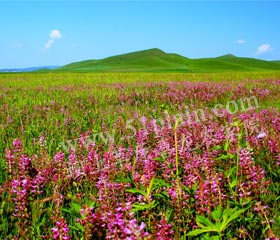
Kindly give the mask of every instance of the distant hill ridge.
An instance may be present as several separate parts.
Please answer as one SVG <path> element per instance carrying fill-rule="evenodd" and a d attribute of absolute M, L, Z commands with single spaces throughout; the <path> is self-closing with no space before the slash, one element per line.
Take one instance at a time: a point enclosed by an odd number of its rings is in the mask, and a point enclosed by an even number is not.
<path fill-rule="evenodd" d="M 21 68 L 14 68 L 0 69 L 0 72 L 25 72 L 42 71 L 48 71 L 59 68 L 59 66 L 39 66 L 41 67 L 37 67 Z"/>
<path fill-rule="evenodd" d="M 56 70 L 59 71 L 63 71 L 86 72 L 90 71 L 121 72 L 135 72 L 139 71 L 150 72 L 155 72 L 159 71 L 166 72 L 221 72 L 244 71 L 271 71 L 280 70 L 280 61 L 267 61 L 251 58 L 243 58 L 230 54 L 225 55 L 214 58 L 210 58 L 190 59 L 178 54 L 171 53 L 167 53 L 157 48 L 154 48 L 145 50 L 113 56 L 98 60 L 89 60 L 68 64 Z"/>
<path fill-rule="evenodd" d="M 213 58 L 208 58 L 192 59 L 173 53 L 167 53 L 157 48 L 144 50 L 108 57 L 103 59 L 89 60 L 71 63 L 61 67 L 43 67 L 23 69 L 1 69 L 6 72 L 35 71 L 47 72 L 52 71 L 59 71 L 63 72 L 67 71 L 72 72 L 149 72 L 215 72 L 256 71 L 280 71 L 280 61 L 268 61 L 251 58 L 244 58 L 229 54 L 224 55 Z"/>

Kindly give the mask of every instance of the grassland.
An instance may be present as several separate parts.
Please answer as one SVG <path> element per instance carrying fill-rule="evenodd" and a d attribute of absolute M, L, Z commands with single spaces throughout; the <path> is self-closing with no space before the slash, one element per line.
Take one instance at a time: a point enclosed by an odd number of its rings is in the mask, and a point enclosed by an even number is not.
<path fill-rule="evenodd" d="M 99 60 L 90 60 L 73 63 L 64 66 L 55 71 L 90 72 L 88 71 L 111 72 L 185 72 L 218 72 L 216 73 L 227 72 L 271 71 L 280 70 L 279 62 L 266 61 L 257 59 L 237 57 L 229 54 L 215 58 L 190 59 L 177 54 L 166 53 L 159 49 L 154 48 L 142 51 L 135 52 L 114 56 Z"/>
<path fill-rule="evenodd" d="M 0 239 L 7 239 L 200 239 L 277 239 L 280 234 L 279 202 L 280 126 L 280 73 L 276 71 L 241 72 L 226 73 L 79 73 L 65 72 L 0 74 L 0 201 Z M 233 63 L 234 56 L 224 56 L 222 61 Z M 173 55 L 172 58 L 182 60 L 180 56 Z"/>

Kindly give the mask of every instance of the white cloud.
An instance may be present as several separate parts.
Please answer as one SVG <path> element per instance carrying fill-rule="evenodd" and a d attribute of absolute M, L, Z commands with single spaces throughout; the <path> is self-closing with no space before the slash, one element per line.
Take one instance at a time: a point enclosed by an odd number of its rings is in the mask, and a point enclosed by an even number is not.
<path fill-rule="evenodd" d="M 42 49 L 47 50 L 54 44 L 55 40 L 57 40 L 63 37 L 62 36 L 62 35 L 60 31 L 58 30 L 52 30 L 50 34 L 49 35 L 51 39 L 48 40 L 44 46 L 44 48 Z"/>
<path fill-rule="evenodd" d="M 46 50 L 50 48 L 54 42 L 54 41 L 55 40 L 51 39 L 45 44 L 44 49 Z"/>
<path fill-rule="evenodd" d="M 62 36 L 59 30 L 52 30 L 49 36 L 53 39 L 60 39 Z"/>
<path fill-rule="evenodd" d="M 271 44 L 263 44 L 261 45 L 257 48 L 256 54 L 255 52 L 256 57 L 257 55 L 261 55 L 270 51 L 274 49 L 269 45 Z"/>
<path fill-rule="evenodd" d="M 235 42 L 238 44 L 245 44 L 247 42 L 243 39 L 240 39 Z"/>

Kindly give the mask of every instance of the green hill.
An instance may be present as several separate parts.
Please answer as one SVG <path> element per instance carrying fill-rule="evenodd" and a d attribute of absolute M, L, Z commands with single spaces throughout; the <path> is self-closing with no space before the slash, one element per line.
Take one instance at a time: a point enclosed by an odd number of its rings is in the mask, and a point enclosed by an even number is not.
<path fill-rule="evenodd" d="M 231 55 L 227 55 L 215 58 L 214 58 L 192 59 L 189 65 L 193 72 L 207 72 L 236 71 L 272 71 L 279 70 L 280 72 L 280 64 L 278 63 L 267 61 L 251 58 L 246 58 L 238 57 Z"/>
<path fill-rule="evenodd" d="M 227 59 L 232 58 L 236 58 L 238 57 L 232 54 L 225 54 L 227 55 L 223 55 L 215 58 L 220 59 Z"/>
<path fill-rule="evenodd" d="M 186 71 L 187 67 L 186 66 L 188 59 L 179 55 L 175 54 L 168 54 L 157 48 L 147 50 L 130 53 L 114 56 L 99 60 L 90 60 L 79 62 L 69 64 L 62 67 L 58 70 L 75 71 L 163 71 L 182 70 Z"/>
<path fill-rule="evenodd" d="M 146 71 L 167 71 L 190 72 L 221 72 L 244 71 L 267 71 L 280 70 L 280 66 L 279 62 L 266 61 L 250 58 L 245 58 L 237 57 L 231 54 L 224 55 L 219 57 L 213 58 L 190 59 L 177 54 L 168 53 L 156 48 L 140 51 L 114 56 L 98 60 L 89 60 L 68 64 L 56 70 L 57 71 L 68 71 L 79 72 L 100 71 L 119 72 Z"/>

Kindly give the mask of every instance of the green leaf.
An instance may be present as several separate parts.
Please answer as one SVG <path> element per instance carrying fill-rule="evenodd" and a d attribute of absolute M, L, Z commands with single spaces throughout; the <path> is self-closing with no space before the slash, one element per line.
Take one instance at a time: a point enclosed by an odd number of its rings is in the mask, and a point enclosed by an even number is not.
<path fill-rule="evenodd" d="M 194 230 L 193 230 L 187 233 L 187 236 L 194 236 L 192 237 L 197 236 L 203 233 L 210 232 L 212 232 L 210 230 L 202 229 L 196 229 Z"/>
<path fill-rule="evenodd" d="M 197 181 L 192 187 L 192 191 L 195 192 L 196 192 L 197 188 L 198 188 L 199 182 Z"/>
<path fill-rule="evenodd" d="M 226 178 L 230 178 L 231 175 L 236 172 L 237 167 L 235 166 L 233 167 L 228 171 L 224 174 L 228 177 Z"/>
<path fill-rule="evenodd" d="M 160 198 L 169 199 L 169 195 L 165 192 L 161 192 L 163 193 L 157 193 L 153 194 L 153 197 Z"/>
<path fill-rule="evenodd" d="M 114 180 L 118 183 L 131 183 L 131 179 L 129 177 L 125 177 L 121 176 L 122 177 L 118 177 L 117 179 Z"/>
<path fill-rule="evenodd" d="M 208 233 L 206 236 L 206 234 L 200 237 L 202 238 L 200 239 L 205 240 L 221 240 L 219 236 L 220 235 L 213 235 L 209 236 Z"/>
<path fill-rule="evenodd" d="M 151 180 L 147 189 L 146 196 L 145 195 L 146 199 L 149 195 L 150 197 L 151 191 L 152 193 L 154 183 L 156 178 L 154 176 Z"/>
<path fill-rule="evenodd" d="M 222 146 L 218 145 L 214 147 L 213 146 L 213 150 L 218 150 L 222 149 Z"/>
<path fill-rule="evenodd" d="M 254 200 L 250 199 L 244 199 L 240 198 L 239 207 L 240 208 L 247 209 L 252 205 L 252 201 Z"/>
<path fill-rule="evenodd" d="M 273 176 L 274 174 L 274 177 L 278 177 L 278 174 L 276 172 L 272 171 L 271 172 Z"/>
<path fill-rule="evenodd" d="M 162 179 L 155 178 L 157 179 L 155 179 L 156 181 L 157 188 L 165 187 L 169 187 L 171 185 L 169 184 Z"/>
<path fill-rule="evenodd" d="M 71 207 L 75 212 L 80 213 L 81 207 L 79 204 L 75 203 L 72 202 L 71 205 Z"/>
<path fill-rule="evenodd" d="M 147 210 L 148 209 L 153 209 L 158 204 L 154 199 L 152 202 L 148 204 L 149 203 L 134 203 L 132 206 L 132 212 L 143 211 Z"/>
<path fill-rule="evenodd" d="M 235 179 L 230 183 L 230 187 L 233 188 L 237 185 L 237 179 Z"/>
<path fill-rule="evenodd" d="M 97 202 L 93 201 L 88 201 L 87 204 L 89 207 L 96 207 L 97 206 Z"/>
<path fill-rule="evenodd" d="M 199 227 L 204 228 L 208 228 L 211 229 L 209 228 L 213 229 L 210 231 L 216 231 L 216 226 L 207 218 L 203 216 L 199 215 L 196 218 L 196 222 Z"/>
<path fill-rule="evenodd" d="M 73 225 L 70 225 L 70 229 L 71 228 L 75 230 L 79 230 L 83 232 L 85 231 L 84 227 L 79 223 L 75 223 L 74 227 Z"/>
<path fill-rule="evenodd" d="M 230 143 L 230 141 L 228 139 L 224 145 L 224 150 L 227 151 L 228 151 Z"/>
<path fill-rule="evenodd" d="M 213 219 L 216 221 L 220 219 L 222 215 L 222 209 L 220 204 L 211 214 Z"/>
<path fill-rule="evenodd" d="M 124 191 L 129 192 L 135 194 L 140 194 L 144 196 L 145 195 L 145 191 L 141 190 L 137 188 L 129 188 L 131 189 L 127 189 Z"/>
<path fill-rule="evenodd" d="M 236 219 L 248 209 L 241 209 L 239 210 L 233 209 L 233 211 L 232 211 L 230 216 L 229 217 L 228 222 L 230 222 Z"/>
<path fill-rule="evenodd" d="M 165 159 L 161 157 L 158 157 L 153 159 L 155 161 L 161 162 L 165 162 Z"/>
<path fill-rule="evenodd" d="M 222 155 L 218 157 L 217 156 L 216 160 L 224 160 L 229 159 L 229 156 L 227 155 Z"/>
<path fill-rule="evenodd" d="M 161 162 L 165 162 L 166 160 L 166 154 L 167 153 L 163 152 L 160 157 L 154 158 L 153 160 Z"/>
<path fill-rule="evenodd" d="M 132 205 L 132 212 L 142 211 L 146 210 L 150 208 L 150 205 L 148 204 L 142 204 L 136 203 Z"/>
<path fill-rule="evenodd" d="M 237 208 L 232 209 L 228 208 L 224 210 L 223 215 L 223 220 L 221 224 L 221 232 L 225 230 L 232 221 L 236 219 L 243 213 L 248 209 L 243 209 L 237 210 Z"/>

